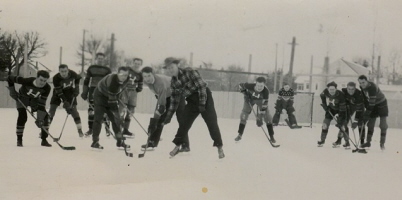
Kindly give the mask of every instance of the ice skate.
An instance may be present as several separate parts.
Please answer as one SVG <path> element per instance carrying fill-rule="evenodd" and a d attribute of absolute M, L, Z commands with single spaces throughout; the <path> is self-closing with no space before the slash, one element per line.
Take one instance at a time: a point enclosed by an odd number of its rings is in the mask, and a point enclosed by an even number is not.
<path fill-rule="evenodd" d="M 190 152 L 190 148 L 186 146 L 184 146 L 182 145 L 179 151 L 180 152 Z"/>
<path fill-rule="evenodd" d="M 17 141 L 17 146 L 19 147 L 23 147 L 22 139 L 20 140 L 19 138 Z"/>
<path fill-rule="evenodd" d="M 270 135 L 270 139 L 272 143 L 276 143 L 276 141 L 273 135 Z"/>
<path fill-rule="evenodd" d="M 100 145 L 99 142 L 93 142 L 91 145 L 92 148 L 99 149 L 103 149 L 103 146 Z"/>
<path fill-rule="evenodd" d="M 79 129 L 78 132 L 80 138 L 82 138 L 84 135 L 81 129 Z"/>
<path fill-rule="evenodd" d="M 351 149 L 350 143 L 348 142 L 344 144 L 343 147 L 347 150 Z"/>
<path fill-rule="evenodd" d="M 367 142 L 361 145 L 362 148 L 368 148 L 368 150 L 371 146 L 371 143 L 369 142 Z"/>
<path fill-rule="evenodd" d="M 218 153 L 219 159 L 221 159 L 225 157 L 224 151 L 223 150 L 221 145 L 219 148 L 218 146 Z"/>
<path fill-rule="evenodd" d="M 128 129 L 124 129 L 123 134 L 124 137 L 129 138 L 133 138 L 134 137 L 134 133 L 130 132 Z"/>
<path fill-rule="evenodd" d="M 325 143 L 325 141 L 319 141 L 317 142 L 318 146 L 319 147 L 323 147 L 323 146 Z"/>
<path fill-rule="evenodd" d="M 243 136 L 239 135 L 233 140 L 238 141 L 239 141 L 243 138 L 241 137 Z"/>
<path fill-rule="evenodd" d="M 383 152 L 385 150 L 385 146 L 384 143 L 380 143 L 380 147 Z"/>
<path fill-rule="evenodd" d="M 334 142 L 332 143 L 333 147 L 334 148 L 338 148 L 341 144 L 341 138 L 339 138 Z"/>
<path fill-rule="evenodd" d="M 88 137 L 92 135 L 92 129 L 90 129 L 85 133 L 85 137 Z"/>
<path fill-rule="evenodd" d="M 141 145 L 141 149 L 144 150 L 146 147 L 148 151 L 149 150 L 152 149 L 156 147 L 153 141 L 149 141 L 148 143 L 148 147 L 147 144 L 145 144 Z"/>
<path fill-rule="evenodd" d="M 178 146 L 175 146 L 173 150 L 169 153 L 171 157 L 173 157 L 179 153 L 180 148 L 179 144 Z"/>
<path fill-rule="evenodd" d="M 51 147 L 52 145 L 48 143 L 49 142 L 45 139 L 42 139 L 41 146 L 47 147 Z"/>
<path fill-rule="evenodd" d="M 116 145 L 118 147 L 126 148 L 126 149 L 130 148 L 130 145 L 125 144 L 124 141 L 125 140 L 117 140 Z"/>

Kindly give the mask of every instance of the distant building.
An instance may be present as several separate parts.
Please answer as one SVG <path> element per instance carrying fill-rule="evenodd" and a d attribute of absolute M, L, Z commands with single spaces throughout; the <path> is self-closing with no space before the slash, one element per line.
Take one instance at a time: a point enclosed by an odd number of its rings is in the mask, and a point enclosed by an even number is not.
<path fill-rule="evenodd" d="M 310 74 L 301 74 L 296 76 L 295 82 L 297 85 L 296 91 L 301 92 L 308 92 L 319 93 L 323 91 L 326 86 L 326 84 L 332 81 L 336 82 L 338 85 L 338 89 L 342 88 L 346 86 L 348 82 L 353 81 L 357 83 L 357 79 L 359 75 L 369 75 L 369 69 L 361 65 L 341 59 L 339 59 L 329 64 L 327 73 L 324 67 L 321 72 L 317 74 L 313 73 L 311 86 L 310 83 Z"/>

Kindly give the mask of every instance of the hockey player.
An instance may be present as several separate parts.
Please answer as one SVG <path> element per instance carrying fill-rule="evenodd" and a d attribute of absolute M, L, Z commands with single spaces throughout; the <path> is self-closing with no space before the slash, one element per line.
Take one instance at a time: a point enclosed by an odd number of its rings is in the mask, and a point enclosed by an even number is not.
<path fill-rule="evenodd" d="M 362 118 L 364 110 L 364 107 L 363 102 L 364 104 L 363 96 L 360 90 L 356 88 L 356 83 L 354 82 L 349 82 L 346 88 L 342 88 L 341 92 L 342 91 L 345 97 L 347 111 L 346 116 L 346 124 L 350 121 L 352 121 L 352 129 L 355 129 L 357 126 L 360 134 L 361 132 L 360 139 L 362 145 L 364 142 L 365 133 L 364 131 L 364 127 L 362 123 Z M 337 141 L 333 143 L 333 147 L 337 147 L 341 144 L 341 140 L 343 136 L 342 132 L 338 133 L 338 137 Z M 349 129 L 346 125 L 345 129 L 345 133 L 349 135 Z M 345 143 L 344 147 L 348 147 L 345 145 L 348 144 L 347 137 L 343 137 L 345 138 Z M 353 120 L 351 119 L 354 114 L 355 116 Z"/>
<path fill-rule="evenodd" d="M 157 102 L 154 114 L 154 117 L 150 119 L 150 123 L 148 127 L 148 132 L 149 136 L 148 147 L 146 144 L 142 145 L 142 148 L 150 147 L 153 148 L 158 146 L 158 145 L 163 128 L 163 123 L 167 115 L 166 108 L 169 108 L 170 102 L 171 91 L 170 89 L 171 77 L 159 74 L 155 74 L 152 68 L 147 66 L 141 70 L 145 85 L 147 85 L 154 94 L 157 99 Z M 185 104 L 184 98 L 181 98 L 178 108 L 176 111 L 176 117 L 180 125 L 182 121 L 182 114 Z M 189 152 L 190 150 L 189 144 L 188 135 L 181 147 L 180 152 Z"/>
<path fill-rule="evenodd" d="M 53 82 L 54 88 L 52 97 L 50 102 L 50 106 L 49 113 L 50 121 L 52 121 L 55 115 L 57 107 L 63 102 L 63 107 L 67 113 L 72 115 L 78 131 L 79 137 L 83 137 L 83 135 L 80 115 L 77 110 L 77 100 L 76 98 L 79 94 L 79 85 L 81 77 L 74 71 L 69 69 L 67 65 L 61 64 L 59 67 L 59 73 L 53 76 Z"/>
<path fill-rule="evenodd" d="M 200 113 L 208 128 L 211 137 L 213 141 L 213 146 L 218 148 L 219 160 L 225 157 L 222 146 L 223 144 L 219 128 L 212 94 L 206 83 L 197 71 L 190 68 L 185 68 L 183 69 L 178 67 L 180 60 L 170 57 L 165 59 L 164 68 L 167 74 L 172 77 L 171 84 L 171 91 L 172 91 L 170 104 L 167 115 L 165 119 L 164 124 L 170 123 L 172 116 L 179 106 L 181 98 L 185 98 L 187 102 L 183 111 L 183 120 L 179 124 L 178 130 L 173 142 L 177 146 L 170 152 L 170 156 L 174 156 L 179 152 L 180 146 L 184 143 L 186 138 L 187 138 L 188 132 L 197 117 Z"/>
<path fill-rule="evenodd" d="M 240 117 L 240 121 L 238 131 L 238 135 L 235 139 L 235 141 L 241 140 L 249 115 L 252 111 L 252 106 L 257 105 L 257 117 L 256 122 L 258 127 L 261 127 L 263 124 L 263 120 L 265 121 L 268 132 L 272 143 L 277 143 L 274 137 L 274 133 L 272 121 L 272 117 L 269 112 L 268 105 L 269 95 L 269 91 L 265 84 L 266 84 L 266 79 L 263 77 L 259 77 L 256 79 L 256 83 L 239 83 L 239 91 L 244 94 L 244 99 L 243 108 Z"/>
<path fill-rule="evenodd" d="M 132 115 L 135 111 L 136 104 L 137 100 L 137 94 L 142 91 L 143 87 L 143 79 L 139 70 L 139 69 L 142 65 L 143 61 L 139 58 L 136 58 L 133 60 L 134 64 L 133 66 L 129 68 L 129 83 L 126 90 L 122 93 L 122 97 L 121 98 L 122 100 L 126 105 L 129 111 Z M 130 115 L 127 111 L 124 117 L 124 122 L 123 129 L 124 127 L 123 136 L 132 137 L 134 136 L 134 134 L 128 130 L 130 125 L 131 120 Z"/>
<path fill-rule="evenodd" d="M 88 110 L 88 124 L 89 130 L 84 135 L 88 136 L 92 135 L 92 127 L 94 119 L 94 102 L 93 93 L 98 84 L 99 81 L 107 75 L 111 73 L 111 71 L 109 67 L 103 66 L 105 55 L 102 53 L 97 53 L 96 56 L 96 63 L 95 65 L 91 65 L 87 70 L 86 76 L 84 80 L 83 86 L 83 90 L 81 94 L 82 99 L 86 101 L 88 100 L 89 105 Z M 106 128 L 106 130 L 108 135 L 110 134 Z"/>
<path fill-rule="evenodd" d="M 342 91 L 337 90 L 337 85 L 334 81 L 327 84 L 327 87 L 320 95 L 322 102 L 323 109 L 326 111 L 322 126 L 321 139 L 318 143 L 318 147 L 322 147 L 325 142 L 330 124 L 333 119 L 337 122 L 337 127 L 343 132 L 345 131 L 346 119 L 346 108 L 345 97 Z M 350 146 L 348 138 L 345 138 L 346 143 L 344 148 L 350 148 Z"/>
<path fill-rule="evenodd" d="M 273 118 L 273 125 L 276 126 L 278 125 L 280 118 L 280 113 L 281 115 L 283 108 L 287 111 L 289 123 L 290 128 L 301 128 L 301 127 L 297 125 L 296 116 L 292 113 L 296 111 L 293 105 L 294 103 L 294 92 L 290 85 L 286 83 L 285 82 L 283 88 L 279 91 L 277 100 L 275 106 L 276 111 Z"/>
<path fill-rule="evenodd" d="M 105 112 L 111 121 L 113 130 L 117 141 L 117 147 L 127 147 L 123 141 L 124 139 L 121 132 L 121 118 L 119 117 L 118 100 L 120 93 L 124 91 L 128 83 L 129 70 L 128 67 L 119 67 L 117 74 L 112 74 L 108 75 L 99 81 L 98 86 L 95 88 L 93 96 L 94 98 L 94 113 L 93 134 L 92 136 L 93 142 L 91 145 L 92 148 L 104 149 L 99 143 L 99 136 L 101 129 L 103 119 Z"/>
<path fill-rule="evenodd" d="M 29 106 L 31 108 L 31 112 L 37 112 L 35 124 L 41 129 L 41 140 L 42 138 L 41 146 L 49 147 L 53 146 L 47 142 L 48 133 L 43 129 L 49 130 L 49 116 L 46 111 L 45 107 L 47 98 L 51 90 L 50 86 L 47 82 L 50 76 L 48 72 L 43 70 L 39 70 L 36 77 L 25 78 L 17 76 L 10 76 L 7 78 L 11 97 L 16 100 L 16 105 L 18 113 L 16 132 L 17 136 L 17 146 L 22 147 L 23 145 L 22 139 L 25 126 L 27 119 L 27 110 L 24 108 Z M 21 84 L 18 94 L 15 89 L 14 83 Z M 24 105 L 20 104 L 23 103 Z"/>
<path fill-rule="evenodd" d="M 358 77 L 359 84 L 364 97 L 364 102 L 366 110 L 363 115 L 363 121 L 365 125 L 367 123 L 368 130 L 367 135 L 367 141 L 362 146 L 363 148 L 367 148 L 371 147 L 371 142 L 374 131 L 374 127 L 376 122 L 376 118 L 379 117 L 380 118 L 380 122 L 379 126 L 381 131 L 380 146 L 381 150 L 385 150 L 385 144 L 388 125 L 387 126 L 388 108 L 387 99 L 378 86 L 372 82 L 368 81 L 366 75 L 362 75 Z"/>

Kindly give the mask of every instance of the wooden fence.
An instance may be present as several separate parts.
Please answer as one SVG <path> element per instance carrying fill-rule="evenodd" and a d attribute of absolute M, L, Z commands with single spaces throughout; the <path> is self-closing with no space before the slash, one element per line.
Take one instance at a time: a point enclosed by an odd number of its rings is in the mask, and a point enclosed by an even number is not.
<path fill-rule="evenodd" d="M 312 123 L 322 123 L 324 112 L 320 105 L 321 104 L 321 100 L 318 95 L 302 94 L 296 94 L 294 107 L 295 106 L 296 110 L 295 114 L 298 122 L 303 125 L 310 125 L 311 115 L 312 113 Z M 228 92 L 214 91 L 212 92 L 218 117 L 222 118 L 239 119 L 240 114 L 243 106 L 243 94 L 236 92 Z M 402 99 L 388 99 L 389 113 L 388 122 L 389 128 L 402 128 Z M 136 111 L 138 113 L 153 113 L 155 107 L 156 101 L 155 97 L 146 86 L 143 91 L 138 95 Z M 2 98 L 0 100 L 0 108 L 11 108 L 15 107 L 15 102 L 9 95 L 6 86 L 6 82 L 0 82 L 0 94 Z M 277 94 L 270 94 L 269 108 L 272 116 L 275 113 L 274 104 L 277 98 Z M 79 97 L 78 100 L 78 109 L 84 112 L 88 107 L 86 102 Z M 287 117 L 285 111 L 280 118 L 282 120 Z M 254 119 L 253 114 L 250 114 L 250 119 Z M 49 96 L 47 105 L 49 105 L 50 99 Z"/>

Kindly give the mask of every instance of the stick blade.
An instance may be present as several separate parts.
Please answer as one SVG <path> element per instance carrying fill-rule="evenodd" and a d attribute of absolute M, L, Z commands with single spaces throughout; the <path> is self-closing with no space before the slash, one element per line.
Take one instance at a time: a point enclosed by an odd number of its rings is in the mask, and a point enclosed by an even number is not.
<path fill-rule="evenodd" d="M 63 147 L 64 150 L 75 150 L 77 149 L 73 146 L 69 147 Z"/>
<path fill-rule="evenodd" d="M 138 158 L 143 158 L 145 154 L 138 154 Z"/>

